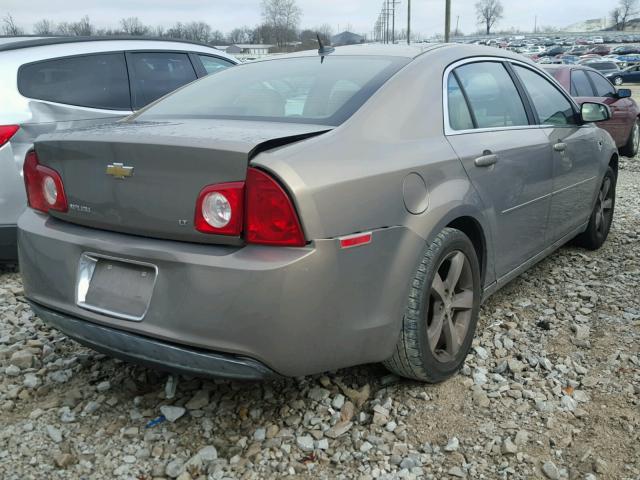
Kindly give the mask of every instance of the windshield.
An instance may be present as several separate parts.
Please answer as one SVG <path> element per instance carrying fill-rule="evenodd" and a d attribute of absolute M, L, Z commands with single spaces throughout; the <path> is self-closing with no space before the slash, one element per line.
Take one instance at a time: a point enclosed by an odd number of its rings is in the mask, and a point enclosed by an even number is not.
<path fill-rule="evenodd" d="M 143 110 L 133 118 L 143 120 L 175 118 L 215 118 L 339 125 L 352 115 L 379 87 L 403 66 L 410 62 L 409 58 L 369 56 L 326 56 L 321 64 L 320 57 L 298 57 L 243 64 L 220 72 L 193 83 Z"/>

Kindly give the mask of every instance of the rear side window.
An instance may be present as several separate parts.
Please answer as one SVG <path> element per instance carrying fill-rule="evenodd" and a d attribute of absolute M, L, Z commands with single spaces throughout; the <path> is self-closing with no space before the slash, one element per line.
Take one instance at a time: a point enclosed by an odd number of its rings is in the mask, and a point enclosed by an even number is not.
<path fill-rule="evenodd" d="M 597 70 L 616 70 L 618 69 L 617 65 L 613 63 L 598 62 L 594 62 L 588 66 Z"/>
<path fill-rule="evenodd" d="M 448 110 L 450 127 L 455 130 L 466 130 L 475 128 L 473 122 L 467 103 L 461 90 L 458 82 L 453 74 L 450 74 L 448 80 Z"/>
<path fill-rule="evenodd" d="M 150 103 L 164 95 L 196 79 L 196 73 L 186 53 L 161 52 L 130 52 L 127 57 L 131 78 L 132 103 L 134 109 L 138 109 Z"/>
<path fill-rule="evenodd" d="M 223 69 L 233 66 L 234 64 L 228 61 L 216 57 L 205 55 L 200 55 L 199 53 L 198 57 L 202 63 L 205 70 L 208 74 L 215 73 Z"/>
<path fill-rule="evenodd" d="M 571 102 L 554 85 L 541 75 L 521 66 L 515 65 L 513 67 L 521 80 L 531 99 L 534 108 L 537 112 L 540 124 L 545 125 L 571 125 L 576 123 L 575 113 Z"/>
<path fill-rule="evenodd" d="M 601 97 L 613 97 L 616 95 L 616 91 L 612 84 L 607 80 L 599 74 L 594 72 L 587 72 L 594 84 L 596 92 L 596 96 Z"/>
<path fill-rule="evenodd" d="M 592 87 L 587 77 L 585 72 L 582 70 L 573 70 L 571 73 L 571 92 L 572 96 L 579 97 L 591 97 L 594 95 Z"/>
<path fill-rule="evenodd" d="M 124 53 L 109 53 L 60 58 L 22 65 L 18 74 L 18 87 L 21 94 L 30 98 L 77 106 L 115 110 L 131 110 L 129 86 Z"/>
<path fill-rule="evenodd" d="M 455 70 L 457 78 L 468 99 L 472 113 L 475 119 L 477 128 L 487 128 L 521 126 L 529 124 L 524 106 L 516 87 L 504 66 L 500 63 L 494 62 L 479 62 L 463 65 Z"/>

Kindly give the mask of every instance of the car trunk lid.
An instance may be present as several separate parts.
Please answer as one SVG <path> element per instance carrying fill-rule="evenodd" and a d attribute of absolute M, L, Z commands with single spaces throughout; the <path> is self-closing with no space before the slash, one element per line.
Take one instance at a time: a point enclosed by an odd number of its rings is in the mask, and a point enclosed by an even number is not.
<path fill-rule="evenodd" d="M 228 120 L 197 120 L 165 122 L 137 122 L 106 125 L 100 127 L 59 133 L 42 137 L 35 143 L 39 162 L 56 170 L 61 175 L 69 205 L 68 212 L 51 212 L 51 216 L 90 227 L 150 237 L 206 243 L 242 244 L 241 238 L 197 232 L 193 225 L 197 196 L 205 185 L 245 180 L 249 160 L 261 151 L 305 139 L 328 131 L 331 127 L 316 125 Z"/>

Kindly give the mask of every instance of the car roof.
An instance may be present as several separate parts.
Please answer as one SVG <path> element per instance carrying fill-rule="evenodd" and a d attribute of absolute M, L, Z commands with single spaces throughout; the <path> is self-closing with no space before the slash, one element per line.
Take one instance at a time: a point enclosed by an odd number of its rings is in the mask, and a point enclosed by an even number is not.
<path fill-rule="evenodd" d="M 4 51 L 21 49 L 44 46 L 77 43 L 82 43 L 108 41 L 141 41 L 182 43 L 201 46 L 211 48 L 215 48 L 208 44 L 181 39 L 155 37 L 116 35 L 114 36 L 58 36 L 36 37 L 23 36 L 17 37 L 0 37 L 0 52 Z"/>
<path fill-rule="evenodd" d="M 413 59 L 437 50 L 444 49 L 457 53 L 460 57 L 486 56 L 501 57 L 515 59 L 531 63 L 530 59 L 509 50 L 494 47 L 471 44 L 447 43 L 433 43 L 393 44 L 364 43 L 362 44 L 335 47 L 335 49 L 326 56 L 378 56 L 401 57 Z M 258 62 L 286 58 L 306 57 L 319 55 L 318 50 L 306 50 L 292 53 L 272 55 L 256 60 Z"/>

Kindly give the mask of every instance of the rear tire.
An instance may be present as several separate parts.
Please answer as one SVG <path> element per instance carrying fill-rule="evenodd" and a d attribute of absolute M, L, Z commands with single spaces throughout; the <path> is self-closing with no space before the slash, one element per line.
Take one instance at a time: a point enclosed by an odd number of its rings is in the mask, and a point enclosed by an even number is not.
<path fill-rule="evenodd" d="M 620 153 L 625 156 L 630 158 L 634 158 L 638 153 L 640 146 L 640 120 L 636 119 L 632 128 L 627 142 L 625 146 L 620 149 Z"/>
<path fill-rule="evenodd" d="M 609 166 L 599 190 L 597 199 L 586 231 L 576 237 L 576 244 L 590 250 L 596 250 L 600 248 L 607 239 L 613 219 L 615 204 L 616 174 Z"/>
<path fill-rule="evenodd" d="M 466 235 L 457 229 L 445 228 L 423 252 L 420 263 L 411 280 L 411 286 L 398 342 L 393 356 L 383 363 L 387 368 L 398 375 L 412 379 L 434 383 L 440 382 L 454 375 L 462 366 L 471 346 L 478 320 L 481 297 L 481 279 L 479 262 L 473 244 Z"/>
<path fill-rule="evenodd" d="M 622 77 L 618 76 L 615 76 L 613 80 L 614 85 L 619 86 L 623 85 L 624 81 Z"/>

